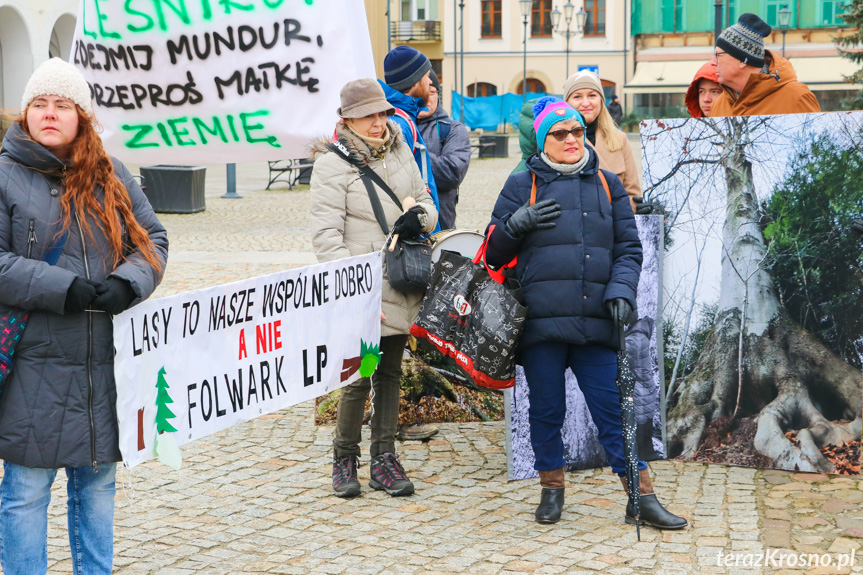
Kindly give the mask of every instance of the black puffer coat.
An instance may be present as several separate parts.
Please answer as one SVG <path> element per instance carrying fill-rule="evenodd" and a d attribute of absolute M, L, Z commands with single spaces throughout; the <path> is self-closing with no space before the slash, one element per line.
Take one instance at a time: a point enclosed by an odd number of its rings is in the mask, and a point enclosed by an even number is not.
<path fill-rule="evenodd" d="M 13 356 L 13 371 L 0 395 L 0 458 L 22 466 L 41 468 L 79 467 L 120 461 L 113 362 L 114 354 L 111 315 L 97 311 L 63 316 L 66 293 L 76 275 L 100 282 L 110 275 L 129 281 L 136 296 L 133 305 L 151 295 L 162 275 L 133 253 L 113 271 L 106 267 L 110 261 L 108 241 L 92 221 L 93 238 L 84 241 L 82 231 L 73 217 L 68 239 L 55 267 L 41 261 L 61 225 L 60 196 L 63 192 L 63 163 L 28 136 L 16 122 L 4 137 L 0 165 L 0 314 L 6 314 L 13 306 L 31 310 L 30 320 Z M 137 183 L 121 163 L 114 160 L 115 172 L 130 194 L 135 217 L 148 233 L 163 261 L 167 260 L 168 236 Z"/>
<path fill-rule="evenodd" d="M 487 248 L 487 262 L 493 267 L 500 267 L 518 255 L 515 276 L 522 285 L 528 315 L 519 345 L 523 349 L 537 343 L 552 341 L 581 345 L 601 344 L 615 349 L 619 346 L 611 318 L 604 304 L 613 298 L 625 298 L 634 309 L 642 259 L 642 249 L 628 196 L 617 176 L 603 169 L 612 195 L 611 205 L 598 175 L 598 164 L 595 153 L 586 148 L 590 154 L 587 164 L 579 174 L 564 175 L 554 170 L 536 154 L 527 160 L 528 171 L 514 173 L 508 178 L 494 208 L 490 225 L 495 226 Z M 561 207 L 562 213 L 554 228 L 533 231 L 520 239 L 513 238 L 505 230 L 506 220 L 530 199 L 532 173 L 536 174 L 537 202 L 553 197 Z"/>

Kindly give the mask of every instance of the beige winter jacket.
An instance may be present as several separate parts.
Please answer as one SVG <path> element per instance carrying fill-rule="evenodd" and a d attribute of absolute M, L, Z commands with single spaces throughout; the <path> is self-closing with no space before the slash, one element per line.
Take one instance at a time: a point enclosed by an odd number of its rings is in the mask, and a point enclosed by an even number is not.
<path fill-rule="evenodd" d="M 622 140 L 622 147 L 614 152 L 609 151 L 601 130 L 596 130 L 594 149 L 597 153 L 600 168 L 608 170 L 616 174 L 621 181 L 630 198 L 631 207 L 635 210 L 635 204 L 631 198 L 643 195 L 639 175 L 631 145 L 626 135 L 621 130 L 616 134 Z"/>
<path fill-rule="evenodd" d="M 326 148 L 330 139 L 321 139 L 312 148 L 314 164 L 310 185 L 310 196 L 314 251 L 319 263 L 382 250 L 386 238 L 374 214 L 369 196 L 356 168 Z M 400 129 L 391 121 L 387 121 L 390 136 L 386 151 L 381 159 L 372 158 L 365 143 L 339 123 L 337 133 L 355 157 L 367 164 L 385 181 L 400 200 L 411 195 L 427 215 L 425 231 L 430 232 L 435 228 L 438 215 L 410 149 L 402 139 Z M 382 290 L 382 308 L 386 320 L 382 320 L 382 336 L 407 334 L 420 309 L 422 295 L 406 295 L 392 289 L 386 279 L 387 271 L 384 263 Z M 382 190 L 376 190 L 390 228 L 403 211 Z"/>

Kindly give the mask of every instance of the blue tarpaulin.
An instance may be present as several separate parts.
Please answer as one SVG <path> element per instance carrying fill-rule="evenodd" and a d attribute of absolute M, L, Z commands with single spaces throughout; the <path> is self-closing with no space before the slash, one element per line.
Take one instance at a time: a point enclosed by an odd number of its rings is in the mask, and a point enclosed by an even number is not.
<path fill-rule="evenodd" d="M 520 94 L 509 93 L 502 95 L 479 97 L 464 97 L 464 120 L 461 119 L 461 107 L 462 95 L 456 92 L 452 92 L 452 116 L 455 120 L 462 121 L 468 128 L 473 129 L 481 128 L 485 131 L 505 131 L 512 127 L 517 129 L 520 112 L 525 98 Z M 546 93 L 528 93 L 526 99 L 530 100 L 542 97 Z"/>

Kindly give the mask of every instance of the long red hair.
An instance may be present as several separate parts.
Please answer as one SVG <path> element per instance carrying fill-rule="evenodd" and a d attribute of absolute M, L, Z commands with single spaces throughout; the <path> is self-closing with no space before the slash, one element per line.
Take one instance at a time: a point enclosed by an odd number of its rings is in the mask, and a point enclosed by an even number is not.
<path fill-rule="evenodd" d="M 147 232 L 137 221 L 133 213 L 130 197 L 125 187 L 115 174 L 112 161 L 105 151 L 92 119 L 87 117 L 76 104 L 78 119 L 78 133 L 70 147 L 71 166 L 66 172 L 65 183 L 66 191 L 61 197 L 62 227 L 58 235 L 62 235 L 70 229 L 72 206 L 79 217 L 82 230 L 90 240 L 94 239 L 91 221 L 101 230 L 109 242 L 111 253 L 106 255 L 110 258 L 112 270 L 125 258 L 123 240 L 123 223 L 125 223 L 133 249 L 155 270 L 161 275 L 163 262 Z M 25 110 L 18 121 L 29 134 Z M 104 189 L 104 199 L 101 203 L 96 195 L 96 187 Z"/>

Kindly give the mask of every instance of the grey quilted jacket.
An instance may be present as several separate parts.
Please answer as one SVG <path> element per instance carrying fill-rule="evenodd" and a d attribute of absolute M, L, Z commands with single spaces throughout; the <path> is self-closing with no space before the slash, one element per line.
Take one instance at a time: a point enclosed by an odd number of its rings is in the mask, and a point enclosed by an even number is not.
<path fill-rule="evenodd" d="M 100 283 L 110 275 L 129 281 L 136 296 L 133 305 L 150 296 L 162 278 L 143 259 L 132 253 L 113 270 L 109 269 L 109 243 L 92 221 L 93 239 L 85 239 L 74 217 L 58 263 L 52 267 L 42 260 L 61 224 L 60 197 L 64 191 L 64 164 L 15 123 L 4 138 L 0 163 L 0 314 L 6 314 L 12 306 L 31 310 L 30 320 L 13 356 L 13 370 L 0 395 L 0 459 L 31 468 L 81 467 L 120 461 L 113 362 L 114 354 L 111 317 L 102 311 L 63 315 L 67 290 L 77 275 Z M 147 230 L 163 261 L 167 261 L 168 237 L 140 188 L 124 165 L 114 160 L 114 171 L 129 193 L 137 221 Z M 97 198 L 104 193 L 97 189 Z"/>

